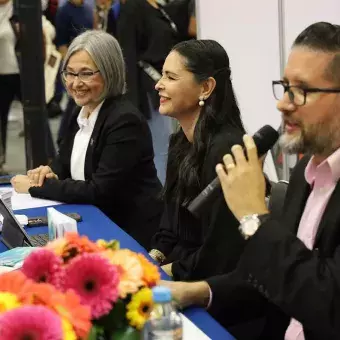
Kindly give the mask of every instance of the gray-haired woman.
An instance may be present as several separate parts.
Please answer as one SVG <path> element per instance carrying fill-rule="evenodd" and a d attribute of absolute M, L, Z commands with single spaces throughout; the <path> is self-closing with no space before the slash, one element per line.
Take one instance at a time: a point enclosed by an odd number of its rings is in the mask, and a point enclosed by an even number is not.
<path fill-rule="evenodd" d="M 161 186 L 156 173 L 151 135 L 146 121 L 136 108 L 125 97 L 125 67 L 121 49 L 115 38 L 103 31 L 87 31 L 74 39 L 63 62 L 62 75 L 67 91 L 81 109 L 76 110 L 70 120 L 65 137 L 61 142 L 59 154 L 51 166 L 44 166 L 28 171 L 27 176 L 19 175 L 13 178 L 12 183 L 16 191 L 22 193 L 29 192 L 32 196 L 72 203 L 92 204 L 97 206 L 121 227 L 144 246 L 148 248 L 150 239 L 158 227 L 162 206 L 158 199 Z"/>

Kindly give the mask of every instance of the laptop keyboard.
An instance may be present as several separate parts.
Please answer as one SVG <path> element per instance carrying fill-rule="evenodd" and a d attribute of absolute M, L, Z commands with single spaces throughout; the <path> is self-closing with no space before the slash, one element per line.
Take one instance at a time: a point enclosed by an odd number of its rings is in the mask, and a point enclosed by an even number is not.
<path fill-rule="evenodd" d="M 48 243 L 49 239 L 48 233 L 44 234 L 42 234 L 30 235 L 30 240 L 33 246 L 35 247 L 39 247 L 44 246 Z"/>

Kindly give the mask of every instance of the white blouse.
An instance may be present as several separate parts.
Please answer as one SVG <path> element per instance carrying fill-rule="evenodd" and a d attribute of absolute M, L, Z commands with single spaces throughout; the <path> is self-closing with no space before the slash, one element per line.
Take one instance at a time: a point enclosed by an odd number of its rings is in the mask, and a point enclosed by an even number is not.
<path fill-rule="evenodd" d="M 75 135 L 73 147 L 71 157 L 71 175 L 72 179 L 76 180 L 80 180 L 84 181 L 85 179 L 84 169 L 85 165 L 85 158 L 87 150 L 89 143 L 93 143 L 93 140 L 90 141 L 97 118 L 101 107 L 104 101 L 95 108 L 88 118 L 86 117 L 85 113 L 85 109 L 83 106 L 78 116 L 77 121 L 79 126 L 79 130 Z"/>

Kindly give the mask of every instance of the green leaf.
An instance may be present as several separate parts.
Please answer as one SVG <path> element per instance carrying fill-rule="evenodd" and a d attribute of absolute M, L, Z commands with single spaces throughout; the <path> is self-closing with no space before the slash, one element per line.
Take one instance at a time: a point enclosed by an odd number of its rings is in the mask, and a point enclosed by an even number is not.
<path fill-rule="evenodd" d="M 125 327 L 127 328 L 117 330 L 111 333 L 111 337 L 110 340 L 140 340 L 140 332 L 134 328 L 130 326 Z"/>
<path fill-rule="evenodd" d="M 99 319 L 94 321 L 95 324 L 100 326 L 104 328 L 106 330 L 112 331 L 117 329 L 124 328 L 127 326 L 126 314 L 126 307 L 124 302 L 120 299 L 116 301 L 116 303 L 112 309 L 109 314 Z"/>
<path fill-rule="evenodd" d="M 102 328 L 98 326 L 94 325 L 91 329 L 87 340 L 99 340 L 103 338 L 104 336 L 104 332 L 103 328 Z"/>
<path fill-rule="evenodd" d="M 117 240 L 111 240 L 107 245 L 107 249 L 115 250 L 119 250 L 120 248 L 120 242 Z"/>

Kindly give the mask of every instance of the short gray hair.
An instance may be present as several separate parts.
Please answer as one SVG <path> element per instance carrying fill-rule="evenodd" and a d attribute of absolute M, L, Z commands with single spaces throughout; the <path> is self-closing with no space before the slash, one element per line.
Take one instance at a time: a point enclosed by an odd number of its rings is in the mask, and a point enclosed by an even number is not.
<path fill-rule="evenodd" d="M 84 50 L 88 53 L 97 67 L 104 80 L 104 90 L 101 99 L 112 96 L 122 95 L 126 92 L 125 67 L 124 59 L 122 51 L 118 42 L 113 36 L 105 32 L 97 30 L 88 30 L 75 38 L 70 45 L 62 65 L 62 71 L 66 68 L 70 58 L 73 54 L 79 51 Z"/>

